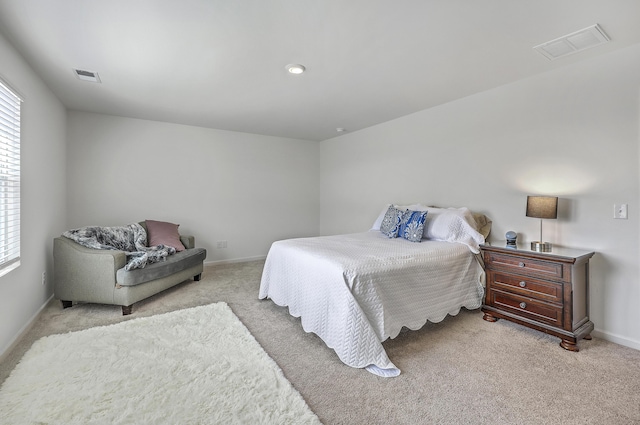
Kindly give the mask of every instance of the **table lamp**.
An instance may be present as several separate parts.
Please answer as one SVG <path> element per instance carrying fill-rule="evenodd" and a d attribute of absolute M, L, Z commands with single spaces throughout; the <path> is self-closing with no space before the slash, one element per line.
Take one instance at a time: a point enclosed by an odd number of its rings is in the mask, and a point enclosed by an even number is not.
<path fill-rule="evenodd" d="M 541 252 L 551 252 L 552 248 L 552 244 L 549 242 L 543 242 L 542 235 L 542 219 L 557 219 L 557 209 L 558 199 L 557 197 L 543 196 L 527 196 L 526 217 L 540 218 L 540 240 L 538 241 L 531 242 L 531 250 Z"/>

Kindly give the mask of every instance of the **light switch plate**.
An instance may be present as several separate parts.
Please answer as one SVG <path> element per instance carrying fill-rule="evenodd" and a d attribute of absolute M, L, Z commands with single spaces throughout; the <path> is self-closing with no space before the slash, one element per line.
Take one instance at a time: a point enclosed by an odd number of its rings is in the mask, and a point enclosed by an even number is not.
<path fill-rule="evenodd" d="M 614 219 L 627 219 L 628 213 L 628 204 L 614 204 Z"/>

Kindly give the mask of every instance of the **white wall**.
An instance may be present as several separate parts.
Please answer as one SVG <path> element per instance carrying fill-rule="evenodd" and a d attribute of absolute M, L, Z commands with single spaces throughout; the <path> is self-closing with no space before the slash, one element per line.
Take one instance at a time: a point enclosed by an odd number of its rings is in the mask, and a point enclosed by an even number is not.
<path fill-rule="evenodd" d="M 52 238 L 64 230 L 66 210 L 65 166 L 66 162 L 66 110 L 7 41 L 0 35 L 0 76 L 25 98 L 21 108 L 21 266 L 0 278 L 0 298 L 2 305 L 0 312 L 0 358 L 31 321 L 52 293 L 51 277 L 53 273 Z M 49 282 L 44 286 L 40 283 L 43 270 L 47 272 Z"/>
<path fill-rule="evenodd" d="M 640 44 L 598 58 L 570 66 L 321 143 L 321 197 L 320 234 L 331 234 L 367 230 L 386 203 L 425 203 L 443 206 L 466 206 L 484 212 L 494 220 L 493 239 L 502 239 L 507 230 L 515 230 L 523 242 L 539 239 L 539 220 L 525 217 L 526 194 L 544 194 L 560 196 L 559 220 L 545 220 L 545 239 L 560 245 L 597 251 L 591 263 L 590 316 L 596 327 L 596 335 L 640 349 L 639 199 L 640 195 L 639 154 L 639 133 Z M 629 220 L 613 220 L 613 203 L 628 203 Z"/>
<path fill-rule="evenodd" d="M 180 224 L 180 232 L 196 236 L 196 245 L 208 249 L 207 262 L 227 261 L 265 257 L 272 241 L 295 236 L 314 236 L 318 234 L 319 220 L 319 197 L 318 186 L 319 172 L 318 143 L 296 140 L 80 112 L 70 110 L 68 122 L 68 228 L 90 225 L 121 225 L 146 219 L 165 220 Z M 226 240 L 228 248 L 217 250 L 217 242 Z"/>

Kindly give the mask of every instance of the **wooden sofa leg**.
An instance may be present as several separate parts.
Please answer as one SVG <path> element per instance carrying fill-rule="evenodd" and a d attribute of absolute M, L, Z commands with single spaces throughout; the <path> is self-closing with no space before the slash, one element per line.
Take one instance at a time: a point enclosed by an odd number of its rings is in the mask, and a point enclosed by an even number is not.
<path fill-rule="evenodd" d="M 195 276 L 194 275 L 194 279 L 193 277 L 194 281 L 200 281 L 201 279 L 201 273 Z"/>
<path fill-rule="evenodd" d="M 62 305 L 63 309 L 64 309 L 72 307 L 72 301 L 61 300 Z"/>
<path fill-rule="evenodd" d="M 129 315 L 132 313 L 132 305 L 128 305 L 130 306 L 122 306 L 122 316 Z"/>

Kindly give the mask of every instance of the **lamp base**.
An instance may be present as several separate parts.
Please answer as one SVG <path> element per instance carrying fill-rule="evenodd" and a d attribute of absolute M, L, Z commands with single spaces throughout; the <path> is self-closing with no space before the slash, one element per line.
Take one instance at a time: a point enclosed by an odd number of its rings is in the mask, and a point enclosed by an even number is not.
<path fill-rule="evenodd" d="M 531 242 L 531 249 L 532 251 L 541 252 L 551 252 L 552 250 L 552 244 L 548 242 L 544 242 L 534 241 L 535 242 Z"/>

